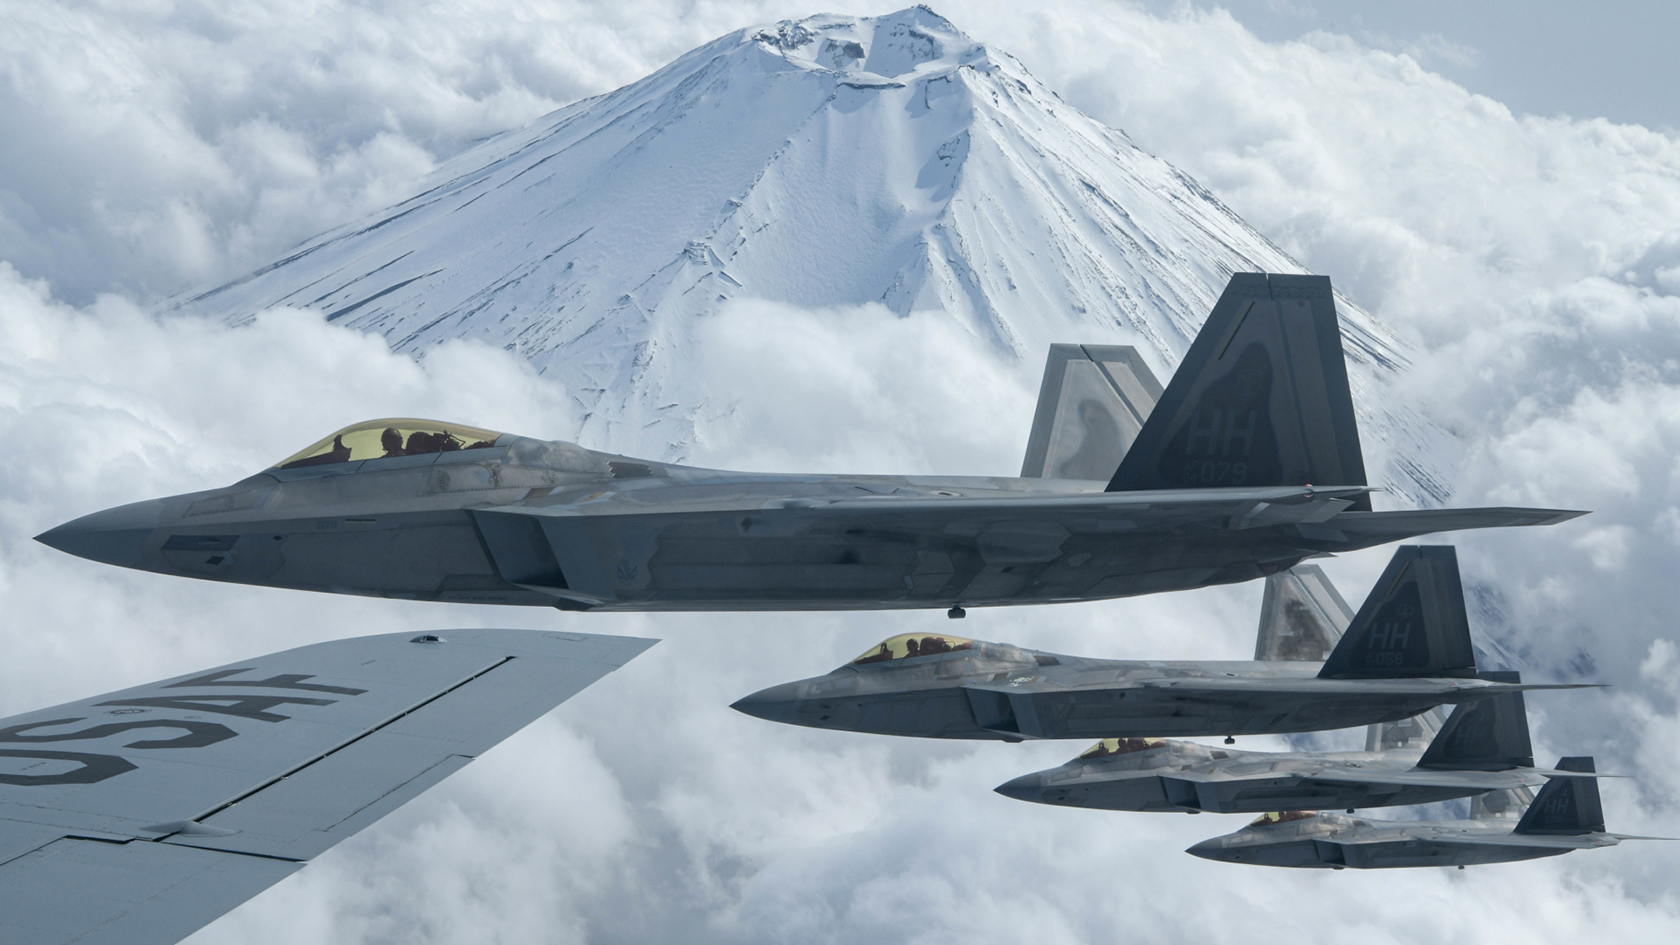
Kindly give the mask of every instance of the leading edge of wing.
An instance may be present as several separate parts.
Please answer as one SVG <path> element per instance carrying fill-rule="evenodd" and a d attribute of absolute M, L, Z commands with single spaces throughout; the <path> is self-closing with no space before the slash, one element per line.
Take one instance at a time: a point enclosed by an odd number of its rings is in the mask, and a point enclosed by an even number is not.
<path fill-rule="evenodd" d="M 297 870 L 304 862 L 374 822 L 657 642 L 640 638 L 524 630 L 469 629 L 380 635 L 315 644 L 0 721 L 6 766 L 0 769 L 0 842 L 0 865 L 0 941 L 161 944 L 177 941 Z"/>

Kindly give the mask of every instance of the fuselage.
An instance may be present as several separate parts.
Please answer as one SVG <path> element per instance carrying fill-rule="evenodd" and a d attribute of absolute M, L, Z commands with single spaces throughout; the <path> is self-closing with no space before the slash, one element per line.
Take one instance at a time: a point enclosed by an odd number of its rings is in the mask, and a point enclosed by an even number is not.
<path fill-rule="evenodd" d="M 1297 868 L 1360 869 L 1472 865 L 1526 860 L 1618 844 L 1618 836 L 1599 832 L 1541 835 L 1515 833 L 1512 823 L 1494 820 L 1404 821 L 1369 820 L 1328 813 L 1318 813 L 1283 822 L 1251 825 L 1237 832 L 1198 843 L 1186 851 L 1204 858 L 1236 863 Z"/>
<path fill-rule="evenodd" d="M 265 470 L 229 487 L 138 503 L 83 517 L 39 536 L 47 544 L 106 563 L 207 580 L 405 599 L 623 610 L 863 609 L 1003 605 L 1102 599 L 1247 580 L 1289 567 L 1307 555 L 1394 540 L 1390 531 L 1350 532 L 1337 527 L 1337 512 L 1349 502 L 1298 490 L 1209 490 L 1116 496 L 1099 481 L 974 477 L 755 474 L 667 464 L 506 434 L 468 449 Z M 1382 513 L 1345 513 L 1366 526 Z"/>
<path fill-rule="evenodd" d="M 1504 770 L 1421 770 L 1416 767 L 1423 751 L 1403 749 L 1351 752 L 1250 752 L 1174 740 L 1108 739 L 1063 766 L 1019 777 L 997 788 L 998 792 L 1018 799 L 1063 806 L 1126 811 L 1253 813 L 1281 810 L 1322 810 L 1416 805 L 1541 784 L 1545 778 L 1524 767 Z"/>
<path fill-rule="evenodd" d="M 737 701 L 733 707 L 759 718 L 813 727 L 901 736 L 999 740 L 1247 735 L 1329 730 L 1404 719 L 1437 705 L 1470 701 L 1510 690 L 1506 685 L 1472 678 L 1320 679 L 1321 663 L 1233 661 L 1131 661 L 1091 659 L 1027 650 L 1010 645 L 957 639 L 956 649 L 874 662 L 854 662 L 825 675 L 767 688 Z"/>

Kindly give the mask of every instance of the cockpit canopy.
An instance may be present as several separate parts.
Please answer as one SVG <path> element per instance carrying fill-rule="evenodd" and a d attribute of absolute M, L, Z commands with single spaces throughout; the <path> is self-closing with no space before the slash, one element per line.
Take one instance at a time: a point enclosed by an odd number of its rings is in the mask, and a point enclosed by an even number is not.
<path fill-rule="evenodd" d="M 430 420 L 406 418 L 388 418 L 363 422 L 345 428 L 277 464 L 277 468 L 290 469 L 328 464 L 492 447 L 502 434 L 488 430 Z"/>
<path fill-rule="evenodd" d="M 1165 741 L 1159 738 L 1131 737 L 1133 738 L 1113 738 L 1103 739 L 1079 755 L 1079 759 L 1094 759 L 1148 750 L 1163 746 Z"/>
<path fill-rule="evenodd" d="M 968 649 L 972 648 L 974 640 L 942 634 L 914 633 L 894 636 L 877 645 L 851 661 L 849 665 L 869 664 Z"/>
<path fill-rule="evenodd" d="M 1265 812 L 1248 826 L 1257 827 L 1308 820 L 1317 816 L 1317 812 L 1303 811 Z"/>

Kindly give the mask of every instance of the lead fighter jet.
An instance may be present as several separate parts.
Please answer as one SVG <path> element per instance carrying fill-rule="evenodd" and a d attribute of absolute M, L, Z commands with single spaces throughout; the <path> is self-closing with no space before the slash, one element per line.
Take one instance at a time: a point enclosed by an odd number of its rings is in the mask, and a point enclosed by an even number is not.
<path fill-rule="evenodd" d="M 1470 703 L 1532 689 L 1585 688 L 1577 684 L 1528 684 L 1478 677 L 1454 548 L 1450 546 L 1404 546 L 1398 550 L 1347 631 L 1324 661 L 1130 661 L 1081 658 L 938 634 L 908 634 L 891 638 L 827 675 L 767 688 L 735 702 L 736 710 L 769 720 L 828 729 L 906 736 L 1001 740 L 1270 734 L 1327 730 L 1399 721 L 1440 705 Z"/>
<path fill-rule="evenodd" d="M 378 420 L 349 427 L 231 487 L 127 505 L 80 518 L 37 536 L 56 548 L 105 563 L 209 580 L 407 599 L 555 606 L 578 610 L 793 610 L 941 608 L 1095 600 L 1245 581 L 1287 569 L 1304 559 L 1446 530 L 1559 523 L 1579 512 L 1504 508 L 1372 511 L 1329 279 L 1323 277 L 1245 273 L 1233 277 L 1165 391 L 1130 347 L 1053 346 L 1021 478 L 752 474 L 666 464 L 476 428 L 416 420 Z"/>

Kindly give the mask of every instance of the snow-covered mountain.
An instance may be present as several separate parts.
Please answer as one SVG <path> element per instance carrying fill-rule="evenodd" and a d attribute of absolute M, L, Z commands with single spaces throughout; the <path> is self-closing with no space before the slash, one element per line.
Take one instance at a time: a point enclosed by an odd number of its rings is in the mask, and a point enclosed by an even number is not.
<path fill-rule="evenodd" d="M 517 350 L 574 394 L 589 425 L 654 427 L 670 460 L 683 457 L 703 395 L 685 385 L 682 355 L 696 319 L 716 313 L 729 299 L 752 297 L 811 307 L 879 303 L 902 315 L 925 312 L 955 319 L 1003 356 L 1038 364 L 1051 341 L 1135 344 L 1166 378 L 1233 271 L 1305 271 L 1188 176 L 1060 100 L 1011 56 L 975 42 L 924 6 L 880 17 L 818 16 L 735 32 L 704 45 L 640 81 L 481 142 L 442 164 L 421 192 L 388 210 L 320 236 L 242 279 L 172 300 L 175 310 L 240 320 L 274 304 L 320 308 L 335 322 L 384 335 L 395 348 L 418 351 L 449 338 L 472 337 Z M 1344 298 L 1339 301 L 1368 452 L 1388 457 L 1372 474 L 1411 500 L 1430 504 L 1444 497 L 1443 433 L 1381 394 L 1388 379 L 1408 362 L 1402 343 L 1386 327 Z"/>

